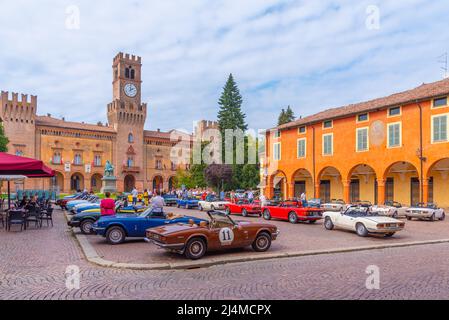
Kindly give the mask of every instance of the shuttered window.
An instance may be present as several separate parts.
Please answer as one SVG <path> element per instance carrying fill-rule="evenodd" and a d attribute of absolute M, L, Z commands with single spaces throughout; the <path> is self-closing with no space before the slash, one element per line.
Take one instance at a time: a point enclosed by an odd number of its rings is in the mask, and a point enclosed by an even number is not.
<path fill-rule="evenodd" d="M 280 143 L 276 143 L 274 144 L 273 145 L 273 159 L 277 161 L 281 160 L 281 145 Z"/>
<path fill-rule="evenodd" d="M 327 134 L 329 135 L 323 135 L 323 155 L 332 155 L 333 153 L 333 135 L 331 134 Z"/>
<path fill-rule="evenodd" d="M 305 158 L 306 156 L 306 140 L 304 139 L 300 139 L 298 140 L 297 153 L 297 157 L 300 158 Z"/>
<path fill-rule="evenodd" d="M 360 128 L 355 132 L 357 132 L 357 136 L 356 143 L 357 144 L 356 149 L 358 151 L 367 151 L 369 147 L 368 146 L 368 128 Z"/>
<path fill-rule="evenodd" d="M 433 127 L 433 142 L 443 142 L 448 140 L 447 131 L 447 125 L 448 119 L 447 115 L 442 115 L 444 116 L 437 116 L 433 117 L 433 123 L 432 121 Z"/>
<path fill-rule="evenodd" d="M 399 147 L 401 144 L 401 124 L 399 123 L 395 123 L 393 124 L 389 124 L 388 127 L 388 147 L 390 148 L 395 147 Z"/>

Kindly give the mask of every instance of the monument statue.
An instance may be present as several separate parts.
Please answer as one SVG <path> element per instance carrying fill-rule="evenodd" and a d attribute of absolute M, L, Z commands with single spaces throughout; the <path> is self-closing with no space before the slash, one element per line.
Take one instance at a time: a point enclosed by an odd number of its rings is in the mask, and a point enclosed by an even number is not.
<path fill-rule="evenodd" d="M 105 165 L 104 172 L 104 176 L 102 180 L 103 181 L 103 185 L 101 191 L 102 193 L 109 192 L 114 193 L 117 191 L 116 184 L 117 179 L 114 175 L 114 167 L 109 160 L 107 160 Z"/>
<path fill-rule="evenodd" d="M 114 166 L 109 162 L 111 161 L 107 160 L 105 165 L 104 176 L 107 177 L 114 177 Z"/>

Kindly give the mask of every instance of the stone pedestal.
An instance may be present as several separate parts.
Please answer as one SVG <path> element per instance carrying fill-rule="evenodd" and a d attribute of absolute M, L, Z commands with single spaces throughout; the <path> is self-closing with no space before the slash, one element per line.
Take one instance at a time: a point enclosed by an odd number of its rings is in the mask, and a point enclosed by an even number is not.
<path fill-rule="evenodd" d="M 106 176 L 102 178 L 102 186 L 101 193 L 107 193 L 105 192 L 115 193 L 117 192 L 117 188 L 116 183 L 117 183 L 117 179 L 116 177 L 112 177 Z"/>

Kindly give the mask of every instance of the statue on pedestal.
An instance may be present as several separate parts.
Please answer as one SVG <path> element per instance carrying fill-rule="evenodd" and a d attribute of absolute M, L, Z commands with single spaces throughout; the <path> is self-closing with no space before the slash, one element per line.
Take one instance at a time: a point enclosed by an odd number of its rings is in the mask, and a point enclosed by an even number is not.
<path fill-rule="evenodd" d="M 117 190 L 116 183 L 117 179 L 114 175 L 114 167 L 109 160 L 107 161 L 106 162 L 104 172 L 104 176 L 102 180 L 103 181 L 102 192 L 103 193 L 108 192 L 113 193 L 117 192 Z"/>

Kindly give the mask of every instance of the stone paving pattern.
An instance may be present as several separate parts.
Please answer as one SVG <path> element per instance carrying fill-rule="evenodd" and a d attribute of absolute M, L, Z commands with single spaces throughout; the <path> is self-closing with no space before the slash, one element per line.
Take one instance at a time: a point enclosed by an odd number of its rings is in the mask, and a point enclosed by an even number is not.
<path fill-rule="evenodd" d="M 62 214 L 58 211 L 55 216 L 55 228 L 36 230 L 31 229 L 24 232 L 7 232 L 0 229 L 0 299 L 184 299 L 188 300 L 215 299 L 449 299 L 449 244 L 440 244 L 412 247 L 303 257 L 222 265 L 208 268 L 183 271 L 147 271 L 125 270 L 99 267 L 86 262 L 72 234 L 67 228 Z M 68 290 L 65 286 L 65 272 L 68 265 L 78 265 L 81 270 L 81 288 L 77 290 Z M 365 288 L 366 275 L 365 271 L 368 265 L 376 265 L 380 267 L 381 289 L 372 291 Z M 357 238 L 352 237 L 354 243 Z"/>

